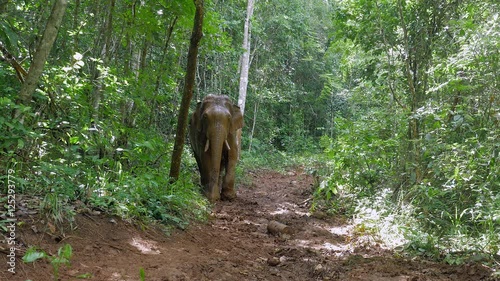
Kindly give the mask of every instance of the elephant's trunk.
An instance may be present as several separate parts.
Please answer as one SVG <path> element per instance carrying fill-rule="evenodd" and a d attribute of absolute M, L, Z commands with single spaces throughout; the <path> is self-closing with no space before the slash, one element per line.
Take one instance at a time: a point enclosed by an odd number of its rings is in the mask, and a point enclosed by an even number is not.
<path fill-rule="evenodd" d="M 224 146 L 229 147 L 229 145 L 227 142 L 227 134 L 224 132 L 220 132 L 216 134 L 208 137 L 205 146 L 205 153 L 210 153 L 211 164 L 211 168 L 209 179 L 209 184 L 207 192 L 207 197 L 212 201 L 217 201 L 220 197 L 220 174 L 222 158 Z"/>

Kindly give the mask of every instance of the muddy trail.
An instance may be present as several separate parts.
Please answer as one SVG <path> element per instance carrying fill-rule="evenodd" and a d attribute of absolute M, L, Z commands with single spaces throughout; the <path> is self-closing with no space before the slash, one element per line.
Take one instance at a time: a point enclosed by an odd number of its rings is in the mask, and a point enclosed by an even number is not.
<path fill-rule="evenodd" d="M 294 171 L 282 174 L 268 171 L 249 173 L 250 183 L 240 186 L 237 199 L 232 202 L 220 202 L 215 205 L 211 217 L 207 223 L 191 225 L 187 229 L 167 236 L 160 231 L 150 229 L 142 230 L 138 227 L 118 219 L 99 215 L 78 215 L 76 222 L 77 227 L 61 240 L 42 231 L 36 231 L 29 221 L 17 231 L 18 242 L 25 246 L 36 245 L 50 254 L 56 254 L 59 247 L 66 243 L 72 244 L 73 250 L 70 267 L 62 266 L 59 274 L 60 280 L 112 280 L 140 280 L 140 268 L 144 269 L 146 281 L 187 280 L 376 280 L 412 281 L 433 280 L 489 280 L 490 271 L 478 264 L 455 266 L 401 257 L 354 234 L 351 226 L 340 220 L 319 214 L 311 215 L 309 211 L 313 180 L 306 173 Z M 19 254 L 16 263 L 16 274 L 12 275 L 5 269 L 7 258 L 2 252 L 0 280 L 23 280 L 44 281 L 53 280 L 51 265 L 45 261 L 38 261 L 33 264 L 23 264 Z"/>

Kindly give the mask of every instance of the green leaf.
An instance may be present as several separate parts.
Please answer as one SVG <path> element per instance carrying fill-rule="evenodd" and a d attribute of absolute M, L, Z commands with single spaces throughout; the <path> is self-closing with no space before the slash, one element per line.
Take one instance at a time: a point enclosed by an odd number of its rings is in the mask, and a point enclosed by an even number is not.
<path fill-rule="evenodd" d="M 66 265 L 70 264 L 70 261 L 67 259 L 63 257 L 58 257 L 54 258 L 51 262 L 51 264 L 55 267 L 57 267 L 62 264 L 66 264 Z"/>
<path fill-rule="evenodd" d="M 70 138 L 70 144 L 78 144 L 79 140 L 79 137 L 77 136 L 73 136 L 71 137 Z"/>
<path fill-rule="evenodd" d="M 145 272 L 144 268 L 141 267 L 140 270 L 139 275 L 140 273 L 140 280 L 143 281 L 145 280 Z"/>
<path fill-rule="evenodd" d="M 24 148 L 25 143 L 24 142 L 22 139 L 18 139 L 18 145 L 17 145 L 19 149 L 20 149 Z"/>
<path fill-rule="evenodd" d="M 30 247 L 22 258 L 25 263 L 30 263 L 42 258 L 46 258 L 48 257 L 46 253 L 42 251 L 42 252 L 37 251 L 35 248 Z"/>
<path fill-rule="evenodd" d="M 86 273 L 76 276 L 76 278 L 81 279 L 89 279 L 93 277 L 94 276 L 90 273 Z"/>
<path fill-rule="evenodd" d="M 65 259 L 69 260 L 71 258 L 72 254 L 72 248 L 70 244 L 65 244 L 64 246 L 58 249 L 58 256 L 62 259 L 60 260 Z M 66 262 L 65 260 L 64 262 Z"/>

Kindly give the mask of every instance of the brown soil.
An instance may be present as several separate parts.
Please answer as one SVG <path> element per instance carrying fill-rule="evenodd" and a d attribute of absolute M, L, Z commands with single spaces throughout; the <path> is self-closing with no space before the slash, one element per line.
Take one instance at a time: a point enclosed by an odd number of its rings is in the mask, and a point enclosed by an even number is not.
<path fill-rule="evenodd" d="M 251 184 L 242 185 L 234 202 L 219 202 L 214 206 L 212 215 L 208 223 L 192 225 L 186 231 L 178 231 L 169 236 L 155 229 L 142 230 L 136 226 L 118 219 L 99 215 L 77 215 L 76 229 L 66 234 L 62 241 L 47 233 L 51 231 L 34 231 L 33 222 L 29 220 L 17 231 L 17 242 L 23 245 L 16 262 L 16 275 L 6 271 L 6 254 L 1 253 L 0 280 L 23 280 L 44 281 L 53 280 L 52 269 L 47 261 L 38 261 L 33 264 L 23 264 L 20 257 L 27 246 L 35 245 L 51 254 L 56 254 L 58 248 L 67 242 L 73 246 L 73 254 L 70 267 L 63 266 L 60 271 L 60 280 L 83 280 L 76 277 L 86 273 L 90 280 L 139 280 L 140 267 L 144 269 L 147 281 L 188 280 L 383 280 L 393 281 L 452 280 L 488 280 L 491 273 L 487 268 L 477 264 L 455 266 L 401 257 L 353 234 L 352 228 L 345 222 L 319 213 L 311 215 L 309 211 L 312 183 L 312 178 L 301 172 L 290 172 L 283 174 L 262 171 L 249 174 Z M 273 220 L 289 226 L 281 234 L 273 235 L 268 233 L 267 226 Z M 6 251 L 5 244 L 1 244 L 2 253 Z"/>

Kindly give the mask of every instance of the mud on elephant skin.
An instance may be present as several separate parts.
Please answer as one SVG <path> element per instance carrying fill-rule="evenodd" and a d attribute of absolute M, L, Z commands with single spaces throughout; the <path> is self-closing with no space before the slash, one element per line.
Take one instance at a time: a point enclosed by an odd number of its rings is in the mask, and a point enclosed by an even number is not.
<path fill-rule="evenodd" d="M 232 200 L 237 196 L 234 188 L 235 180 L 235 170 L 238 159 L 237 133 L 243 126 L 243 116 L 240 108 L 232 103 L 229 97 L 216 95 L 207 95 L 203 101 L 198 103 L 195 112 L 192 114 L 190 122 L 190 131 L 189 135 L 192 147 L 198 166 L 200 173 L 203 192 L 210 201 L 214 202 L 220 199 L 227 200 Z"/>

